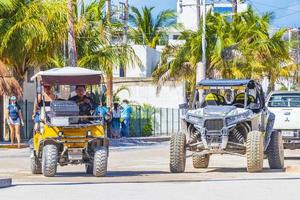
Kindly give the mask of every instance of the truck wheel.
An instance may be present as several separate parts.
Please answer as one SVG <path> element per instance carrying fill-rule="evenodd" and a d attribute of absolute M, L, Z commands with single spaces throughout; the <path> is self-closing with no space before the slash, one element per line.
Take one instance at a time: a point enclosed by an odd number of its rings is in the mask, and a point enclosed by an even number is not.
<path fill-rule="evenodd" d="M 195 168 L 207 168 L 209 164 L 210 155 L 209 154 L 201 155 L 196 154 L 192 156 L 193 166 Z"/>
<path fill-rule="evenodd" d="M 57 168 L 58 155 L 58 151 L 56 146 L 52 144 L 48 144 L 50 145 L 46 145 L 43 147 L 42 160 L 42 172 L 44 176 L 48 177 L 52 177 L 56 174 Z"/>
<path fill-rule="evenodd" d="M 37 157 L 36 159 L 36 156 L 31 156 L 30 161 L 31 159 L 31 170 L 32 174 L 42 174 L 42 166 L 40 161 Z"/>
<path fill-rule="evenodd" d="M 93 174 L 93 164 L 89 163 L 87 163 L 85 164 L 86 174 Z"/>
<path fill-rule="evenodd" d="M 283 169 L 284 167 L 284 152 L 283 141 L 281 133 L 276 131 L 272 133 L 271 138 L 269 145 L 267 149 L 268 159 L 269 165 L 271 169 Z"/>
<path fill-rule="evenodd" d="M 262 171 L 263 167 L 264 149 L 264 138 L 262 132 L 256 131 L 251 131 L 253 132 L 249 132 L 247 136 L 246 148 L 247 166 L 247 171 L 250 172 L 257 172 Z"/>
<path fill-rule="evenodd" d="M 186 157 L 186 138 L 185 134 L 181 133 L 176 133 L 178 134 L 174 134 L 171 136 L 170 145 L 170 171 L 173 173 L 181 173 L 185 171 Z"/>
<path fill-rule="evenodd" d="M 96 149 L 94 156 L 93 171 L 93 175 L 97 177 L 102 177 L 106 175 L 107 171 L 108 153 L 108 151 L 106 147 L 103 147 Z"/>

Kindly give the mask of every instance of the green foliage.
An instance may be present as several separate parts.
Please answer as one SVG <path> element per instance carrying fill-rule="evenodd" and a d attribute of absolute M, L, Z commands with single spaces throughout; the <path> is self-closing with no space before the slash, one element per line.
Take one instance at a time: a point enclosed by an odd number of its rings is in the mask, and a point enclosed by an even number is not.
<path fill-rule="evenodd" d="M 245 12 L 235 15 L 233 21 L 222 15 L 209 13 L 206 20 L 206 36 L 207 46 L 206 50 L 207 60 L 207 65 L 206 74 L 208 78 L 226 78 L 230 79 L 245 78 L 250 78 L 259 79 L 263 76 L 268 75 L 272 87 L 279 76 L 289 76 L 293 66 L 287 64 L 290 60 L 287 43 L 283 41 L 282 37 L 286 30 L 282 29 L 270 35 L 270 21 L 272 17 L 272 13 L 268 13 L 262 16 L 257 15 L 251 7 Z M 186 80 L 189 85 L 192 92 L 196 79 L 196 64 L 202 60 L 202 32 L 201 28 L 197 32 L 189 31 L 182 32 L 180 38 L 186 41 L 182 46 L 168 46 L 163 55 L 161 62 L 153 74 L 154 79 L 160 87 L 166 80 Z"/>
<path fill-rule="evenodd" d="M 131 13 L 129 17 L 129 21 L 131 26 L 130 31 L 130 37 L 136 44 L 140 44 L 147 45 L 152 48 L 155 48 L 158 43 L 160 42 L 164 43 L 166 36 L 166 29 L 176 25 L 176 13 L 172 10 L 165 10 L 159 13 L 155 18 L 152 13 L 154 7 L 144 7 L 140 10 L 133 6 L 131 8 Z"/>
<path fill-rule="evenodd" d="M 144 104 L 140 106 L 135 106 L 133 107 L 133 111 L 131 117 L 130 130 L 131 136 L 143 136 L 145 137 L 152 136 L 153 132 L 153 120 L 154 108 L 151 106 L 147 104 Z"/>

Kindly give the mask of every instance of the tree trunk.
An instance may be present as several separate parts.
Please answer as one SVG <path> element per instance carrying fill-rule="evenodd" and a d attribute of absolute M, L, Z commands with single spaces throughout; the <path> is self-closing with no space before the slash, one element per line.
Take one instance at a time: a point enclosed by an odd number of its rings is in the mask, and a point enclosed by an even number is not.
<path fill-rule="evenodd" d="M 68 25 L 68 44 L 69 62 L 69 66 L 76 67 L 77 67 L 77 53 L 75 40 L 74 25 L 74 13 L 73 0 L 68 0 L 68 8 L 69 12 Z"/>
<path fill-rule="evenodd" d="M 111 71 L 110 73 L 108 73 L 106 74 L 107 78 L 106 77 L 107 85 L 107 106 L 111 108 L 112 108 L 113 100 L 113 75 Z"/>
<path fill-rule="evenodd" d="M 237 1 L 239 0 L 232 0 L 232 8 L 233 14 L 237 14 Z"/>

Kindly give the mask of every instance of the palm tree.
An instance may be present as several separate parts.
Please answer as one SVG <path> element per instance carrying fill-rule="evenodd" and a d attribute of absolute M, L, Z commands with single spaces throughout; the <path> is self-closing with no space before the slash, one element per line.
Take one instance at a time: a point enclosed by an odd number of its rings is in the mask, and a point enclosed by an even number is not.
<path fill-rule="evenodd" d="M 251 7 L 246 12 L 235 15 L 235 21 L 230 21 L 225 17 L 218 14 L 207 14 L 207 50 L 207 76 L 211 78 L 260 78 L 268 73 L 271 85 L 274 85 L 276 79 L 279 75 L 288 76 L 288 71 L 292 67 L 282 67 L 282 63 L 288 63 L 289 59 L 288 50 L 286 44 L 282 39 L 285 30 L 280 30 L 271 36 L 269 32 L 269 27 L 272 14 L 268 13 L 262 16 L 258 16 Z M 171 53 L 172 60 L 163 59 L 159 66 L 153 74 L 155 80 L 160 84 L 169 79 L 187 80 L 190 85 L 191 91 L 195 84 L 196 64 L 202 59 L 201 50 L 201 29 L 197 32 L 187 31 L 182 33 L 180 37 L 185 40 L 185 44 L 180 47 L 176 47 L 176 51 Z M 165 54 L 167 58 L 171 54 Z"/>
<path fill-rule="evenodd" d="M 154 7 L 143 7 L 141 11 L 135 7 L 132 6 L 131 9 L 132 13 L 129 16 L 129 24 L 131 25 L 130 32 L 130 37 L 136 44 L 140 44 L 147 45 L 152 48 L 155 48 L 161 38 L 162 39 L 166 34 L 166 28 L 173 27 L 176 23 L 176 13 L 172 10 L 165 10 L 159 13 L 155 18 L 152 13 Z"/>
<path fill-rule="evenodd" d="M 22 84 L 26 73 L 30 67 L 40 67 L 46 64 L 55 53 L 60 50 L 61 45 L 66 35 L 66 28 L 67 16 L 66 1 L 50 0 L 7 0 L 5 1 L 1 1 L 0 6 L 0 59 L 7 64 L 8 67 L 11 67 L 13 73 L 17 80 Z"/>
<path fill-rule="evenodd" d="M 119 66 L 125 66 L 130 63 L 135 63 L 140 64 L 140 62 L 131 46 L 124 44 L 113 44 L 110 39 L 112 35 L 119 31 L 120 27 L 120 24 L 111 22 L 108 21 L 108 16 L 103 12 L 105 3 L 105 0 L 96 0 L 85 6 L 80 17 L 81 31 L 78 31 L 79 35 L 78 43 L 79 55 L 79 65 L 82 66 L 95 69 L 101 70 L 106 74 L 107 88 L 108 106 L 112 107 L 113 91 L 113 84 L 112 86 L 113 78 L 113 68 Z"/>

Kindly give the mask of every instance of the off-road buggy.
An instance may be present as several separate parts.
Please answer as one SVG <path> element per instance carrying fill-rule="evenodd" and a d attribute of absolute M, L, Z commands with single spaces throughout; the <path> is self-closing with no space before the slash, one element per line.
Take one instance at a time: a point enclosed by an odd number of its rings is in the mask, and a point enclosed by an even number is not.
<path fill-rule="evenodd" d="M 209 164 L 209 159 L 212 154 L 222 154 L 245 155 L 247 160 L 247 172 L 257 172 L 263 170 L 263 161 L 265 154 L 268 158 L 270 168 L 274 168 L 279 169 L 284 167 L 284 155 L 282 138 L 280 133 L 272 131 L 272 127 L 274 122 L 273 114 L 268 111 L 265 106 L 265 101 L 261 86 L 260 84 L 253 80 L 203 80 L 197 84 L 192 109 L 188 110 L 182 119 L 182 131 L 171 136 L 170 147 L 170 171 L 174 173 L 180 173 L 185 171 L 185 165 L 188 151 L 192 152 L 193 164 L 194 168 L 207 168 Z M 202 96 L 198 95 L 202 92 Z"/>
<path fill-rule="evenodd" d="M 76 67 L 62 67 L 39 72 L 31 78 L 36 81 L 37 90 L 41 88 L 40 94 L 42 95 L 40 113 L 41 118 L 38 124 L 38 128 L 34 134 L 31 146 L 31 170 L 33 174 L 42 174 L 48 177 L 55 176 L 58 164 L 62 166 L 70 164 L 74 165 L 81 164 L 85 164 L 86 168 L 86 173 L 96 176 L 105 176 L 107 171 L 108 153 L 109 140 L 107 138 L 105 121 L 103 116 L 95 116 L 91 114 L 86 114 L 91 110 L 86 110 L 83 115 L 80 110 L 80 106 L 75 102 L 69 100 L 70 93 L 66 99 L 53 100 L 50 105 L 46 106 L 43 89 L 43 85 L 51 85 L 55 87 L 71 88 L 68 86 L 82 85 L 91 87 L 90 95 L 96 90 L 102 95 L 104 91 L 102 72 Z"/>

